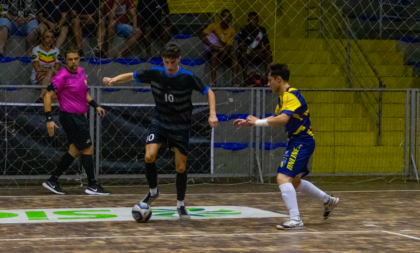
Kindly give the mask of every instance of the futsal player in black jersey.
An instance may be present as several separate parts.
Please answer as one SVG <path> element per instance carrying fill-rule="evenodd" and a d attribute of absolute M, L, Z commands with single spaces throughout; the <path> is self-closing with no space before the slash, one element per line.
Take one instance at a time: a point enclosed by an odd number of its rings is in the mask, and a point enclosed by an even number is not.
<path fill-rule="evenodd" d="M 187 185 L 186 160 L 187 160 L 189 140 L 189 134 L 191 126 L 191 119 L 193 107 L 191 99 L 192 91 L 195 90 L 207 96 L 210 110 L 208 122 L 211 127 L 216 127 L 218 123 L 215 107 L 215 96 L 211 89 L 207 86 L 196 76 L 192 73 L 181 69 L 180 65 L 181 55 L 180 48 L 174 44 L 168 44 L 161 50 L 161 56 L 163 59 L 164 67 L 153 67 L 152 69 L 131 73 L 122 74 L 113 78 L 105 77 L 103 81 L 105 85 L 109 85 L 118 84 L 134 80 L 140 83 L 150 83 L 154 99 L 156 104 L 155 108 L 155 112 L 146 142 L 146 155 L 145 153 L 146 176 L 150 189 L 149 193 L 141 201 L 150 204 L 159 197 L 159 191 L 157 187 L 157 169 L 155 163 L 155 159 L 158 151 L 162 144 L 168 142 L 170 148 L 174 150 L 176 167 L 177 210 L 181 220 L 188 220 L 191 218 L 185 206 L 184 201 Z"/>

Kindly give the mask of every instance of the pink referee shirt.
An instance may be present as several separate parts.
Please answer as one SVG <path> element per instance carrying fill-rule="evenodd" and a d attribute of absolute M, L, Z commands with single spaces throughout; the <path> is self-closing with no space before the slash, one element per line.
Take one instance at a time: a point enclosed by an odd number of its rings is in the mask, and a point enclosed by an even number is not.
<path fill-rule="evenodd" d="M 58 72 L 57 75 L 52 78 L 52 83 L 56 89 L 55 91 L 60 105 L 60 110 L 70 113 L 85 114 L 88 107 L 86 97 L 88 90 L 87 82 L 85 73 L 82 67 L 78 67 L 77 74 L 69 72 L 66 68 L 63 69 Z"/>

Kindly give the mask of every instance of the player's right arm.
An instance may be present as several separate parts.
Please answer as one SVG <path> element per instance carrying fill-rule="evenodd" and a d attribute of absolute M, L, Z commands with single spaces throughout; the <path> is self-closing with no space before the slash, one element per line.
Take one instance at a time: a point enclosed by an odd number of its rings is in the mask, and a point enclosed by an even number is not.
<path fill-rule="evenodd" d="M 55 91 L 53 90 L 49 87 L 47 92 L 44 96 L 44 109 L 46 117 L 47 123 L 47 129 L 50 137 L 54 135 L 54 128 L 59 128 L 55 123 L 52 118 L 51 105 L 51 98 L 55 95 Z M 49 85 L 52 86 L 52 84 Z"/>
<path fill-rule="evenodd" d="M 136 73 L 125 73 L 127 74 L 122 74 L 112 78 L 108 77 L 104 77 L 103 79 L 103 83 L 107 86 L 111 86 L 115 84 L 118 84 L 116 85 L 123 83 L 135 80 L 134 78 L 134 74 Z"/>

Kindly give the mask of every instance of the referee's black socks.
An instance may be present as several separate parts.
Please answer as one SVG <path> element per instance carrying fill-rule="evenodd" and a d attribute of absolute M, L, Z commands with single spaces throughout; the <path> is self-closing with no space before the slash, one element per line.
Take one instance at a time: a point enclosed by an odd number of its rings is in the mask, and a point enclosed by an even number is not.
<path fill-rule="evenodd" d="M 176 183 L 177 195 L 177 199 L 178 201 L 182 201 L 186 198 L 185 197 L 187 186 L 187 172 L 185 171 L 182 173 L 180 173 L 176 172 Z"/>
<path fill-rule="evenodd" d="M 157 178 L 158 174 L 155 162 L 151 162 L 153 163 L 145 163 L 145 170 L 146 178 L 148 182 L 150 190 L 151 189 L 153 189 L 157 187 Z"/>
<path fill-rule="evenodd" d="M 57 165 L 56 169 L 52 174 L 49 180 L 47 181 L 53 182 L 57 182 L 59 177 L 63 174 L 64 171 L 68 169 L 75 159 L 71 154 L 67 152 L 61 158 Z"/>
<path fill-rule="evenodd" d="M 87 177 L 88 181 L 88 185 L 91 186 L 96 185 L 97 183 L 93 166 L 93 155 L 89 154 L 89 155 L 82 154 L 81 158 L 82 166 L 84 167 Z"/>

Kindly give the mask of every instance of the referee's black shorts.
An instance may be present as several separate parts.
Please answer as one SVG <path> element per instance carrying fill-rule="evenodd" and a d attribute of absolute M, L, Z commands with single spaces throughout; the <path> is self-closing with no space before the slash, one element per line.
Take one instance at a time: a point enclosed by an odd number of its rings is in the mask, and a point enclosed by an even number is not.
<path fill-rule="evenodd" d="M 189 145 L 190 131 L 188 130 L 170 130 L 164 129 L 156 124 L 152 124 L 148 132 L 146 139 L 146 145 L 155 143 L 160 144 L 168 145 L 169 149 L 176 148 L 184 155 L 188 156 L 189 149 Z"/>
<path fill-rule="evenodd" d="M 59 118 L 60 123 L 62 126 L 67 136 L 68 141 L 72 144 L 74 144 L 76 148 L 80 151 L 84 150 L 93 145 L 91 140 L 88 122 L 86 118 L 83 114 L 69 113 L 64 111 L 60 111 Z"/>

